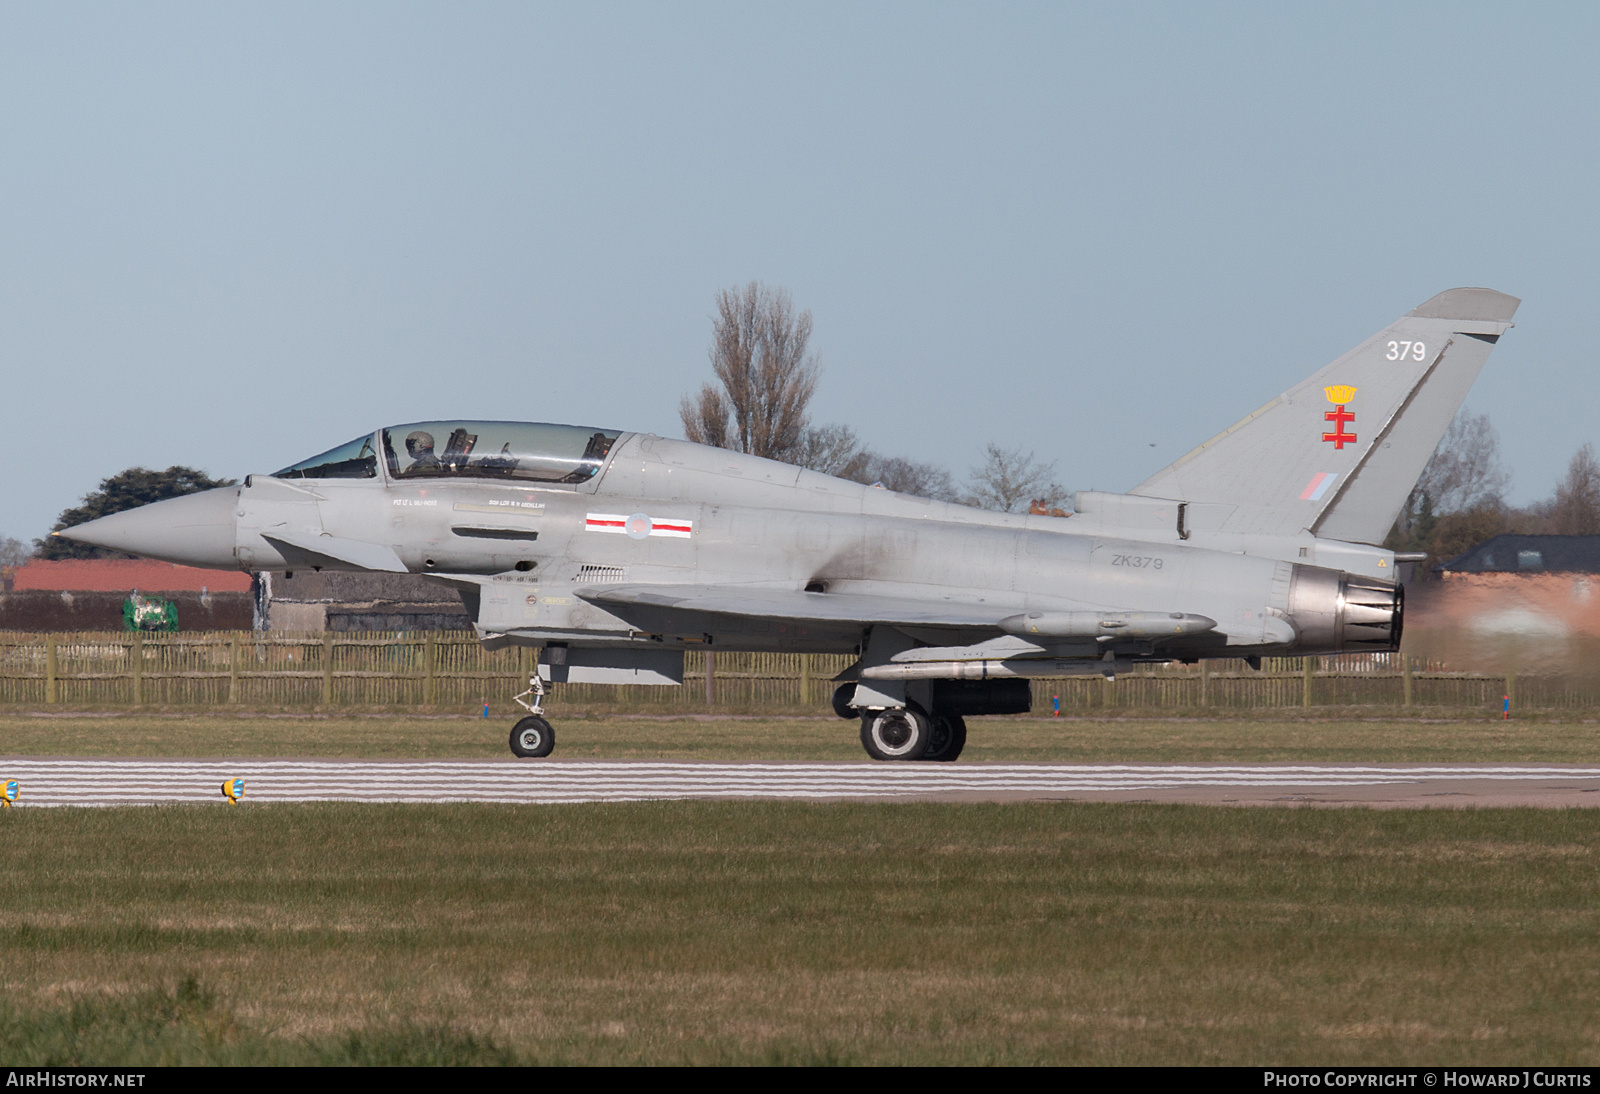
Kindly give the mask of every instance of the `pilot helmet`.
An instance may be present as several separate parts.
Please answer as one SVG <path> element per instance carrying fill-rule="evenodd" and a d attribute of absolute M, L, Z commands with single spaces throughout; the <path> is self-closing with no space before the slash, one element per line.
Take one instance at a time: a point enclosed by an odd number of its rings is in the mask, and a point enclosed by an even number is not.
<path fill-rule="evenodd" d="M 434 442 L 432 434 L 422 430 L 417 430 L 412 432 L 406 437 L 405 442 L 408 451 L 413 453 L 422 449 L 432 449 Z"/>

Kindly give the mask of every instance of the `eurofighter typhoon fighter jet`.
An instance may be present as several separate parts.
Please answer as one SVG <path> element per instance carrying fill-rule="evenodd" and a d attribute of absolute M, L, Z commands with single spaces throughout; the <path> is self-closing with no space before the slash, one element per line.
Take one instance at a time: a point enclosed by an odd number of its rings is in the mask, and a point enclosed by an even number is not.
<path fill-rule="evenodd" d="M 540 706 L 547 682 L 682 684 L 684 649 L 853 653 L 859 660 L 841 676 L 833 709 L 860 722 L 863 747 L 876 760 L 955 760 L 966 741 L 965 715 L 1026 713 L 1032 677 L 1108 673 L 1142 662 L 1397 650 L 1404 609 L 1393 554 L 1379 545 L 1520 301 L 1495 291 L 1464 287 L 1442 293 L 1124 494 L 1078 492 L 1071 517 L 995 513 L 886 491 L 769 460 L 647 434 L 575 426 L 491 421 L 417 422 L 383 428 L 270 475 L 104 517 L 59 533 L 74 540 L 182 564 L 256 572 L 308 569 L 418 573 L 458 589 L 484 646 L 541 648 L 538 674 L 518 699 L 530 712 L 510 733 L 517 756 L 548 756 L 555 738 Z"/>

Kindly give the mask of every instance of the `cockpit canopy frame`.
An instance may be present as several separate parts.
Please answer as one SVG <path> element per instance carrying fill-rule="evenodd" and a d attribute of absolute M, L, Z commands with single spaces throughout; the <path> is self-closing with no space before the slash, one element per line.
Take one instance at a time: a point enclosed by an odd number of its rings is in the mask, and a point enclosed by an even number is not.
<path fill-rule="evenodd" d="M 623 431 L 548 423 L 449 420 L 411 423 L 387 427 L 275 472 L 275 477 L 309 479 L 358 479 L 378 477 L 378 449 L 383 453 L 388 479 L 395 482 L 416 480 L 487 481 L 573 485 L 588 483 L 598 474 Z"/>

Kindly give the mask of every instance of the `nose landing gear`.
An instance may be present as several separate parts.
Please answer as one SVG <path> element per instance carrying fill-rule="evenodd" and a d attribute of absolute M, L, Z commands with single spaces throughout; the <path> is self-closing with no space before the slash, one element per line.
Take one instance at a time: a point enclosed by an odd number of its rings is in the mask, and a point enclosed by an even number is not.
<path fill-rule="evenodd" d="M 514 697 L 514 701 L 529 712 L 529 716 L 517 721 L 510 734 L 510 750 L 514 755 L 524 758 L 540 758 L 549 756 L 553 750 L 555 742 L 553 728 L 543 716 L 542 700 L 546 692 L 542 681 L 536 671 L 528 689 Z"/>

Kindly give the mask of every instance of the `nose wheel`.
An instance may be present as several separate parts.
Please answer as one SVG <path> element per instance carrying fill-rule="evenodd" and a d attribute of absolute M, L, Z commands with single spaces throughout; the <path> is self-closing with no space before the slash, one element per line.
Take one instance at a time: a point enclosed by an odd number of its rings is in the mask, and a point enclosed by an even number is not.
<path fill-rule="evenodd" d="M 524 758 L 541 758 L 550 755 L 554 747 L 554 734 L 551 726 L 542 716 L 529 716 L 518 721 L 510 733 L 510 749 L 514 755 Z"/>
<path fill-rule="evenodd" d="M 509 742 L 511 753 L 522 758 L 541 758 L 549 756 L 553 751 L 555 740 L 553 728 L 543 715 L 542 700 L 546 693 L 542 680 L 536 673 L 531 679 L 529 688 L 514 697 L 514 701 L 529 712 L 529 716 L 520 719 L 512 729 Z"/>

